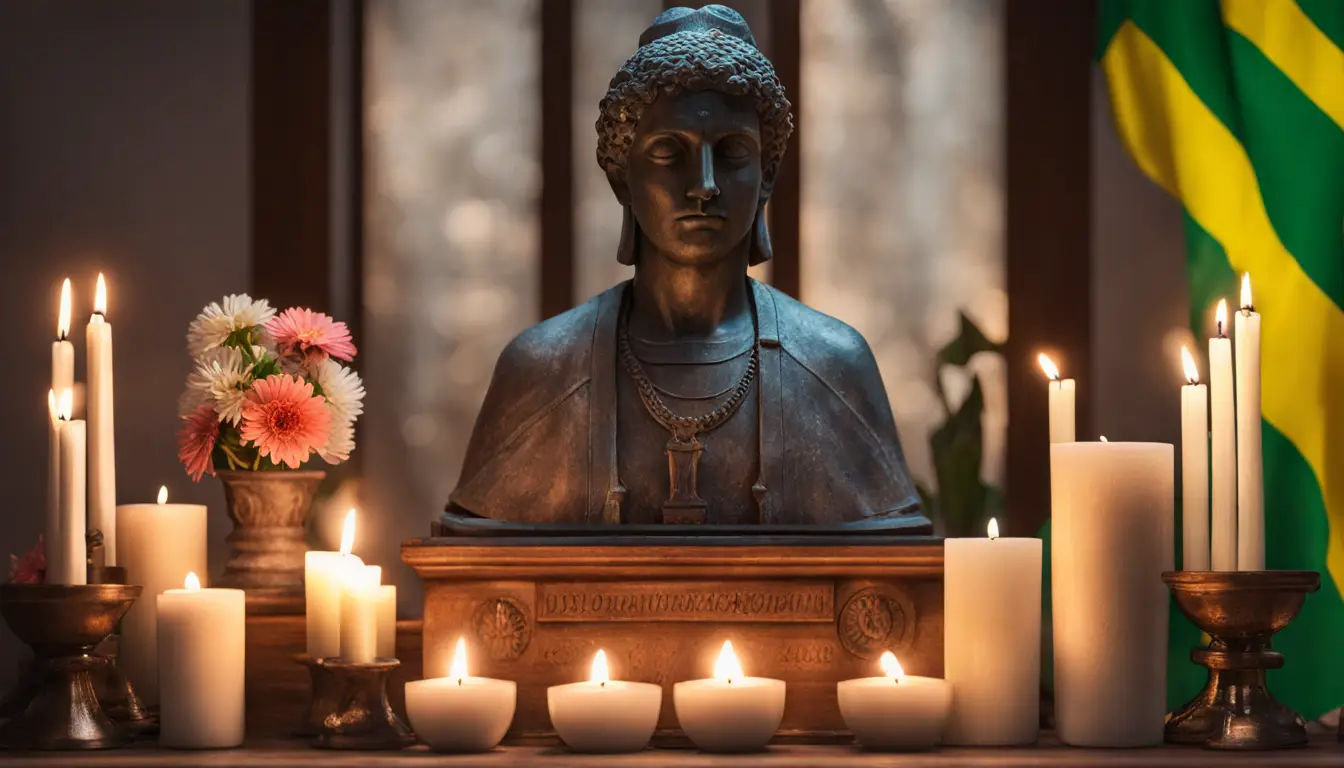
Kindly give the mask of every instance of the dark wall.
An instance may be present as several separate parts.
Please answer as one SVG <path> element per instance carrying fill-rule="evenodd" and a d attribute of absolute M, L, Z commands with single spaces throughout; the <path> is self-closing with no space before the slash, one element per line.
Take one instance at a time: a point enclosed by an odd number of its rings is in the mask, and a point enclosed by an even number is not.
<path fill-rule="evenodd" d="M 175 459 L 176 402 L 187 368 L 185 327 L 207 301 L 248 288 L 249 177 L 248 152 L 249 4 L 244 0 L 4 0 L 0 7 L 0 323 L 5 341 L 0 380 L 0 485 L 5 503 L 0 511 L 0 556 L 28 548 L 41 530 L 45 494 L 46 430 L 44 411 L 60 278 L 70 276 L 75 284 L 76 378 L 84 379 L 84 335 L 97 271 L 105 271 L 111 287 L 109 317 L 114 329 L 119 501 L 151 501 L 160 484 L 168 484 L 173 499 L 210 504 L 211 570 L 221 568 L 223 538 L 229 528 L 217 485 L 208 480 L 193 486 Z M 13 676 L 16 641 L 5 632 L 0 637 L 0 684 Z"/>

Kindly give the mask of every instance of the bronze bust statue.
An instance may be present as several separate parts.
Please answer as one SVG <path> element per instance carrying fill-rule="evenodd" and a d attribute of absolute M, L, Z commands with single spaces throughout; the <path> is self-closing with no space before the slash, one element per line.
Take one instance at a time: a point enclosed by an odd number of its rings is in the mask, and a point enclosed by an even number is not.
<path fill-rule="evenodd" d="M 772 258 L 765 209 L 793 127 L 791 106 L 770 62 L 760 53 L 742 16 L 722 5 L 670 9 L 659 15 L 610 84 L 600 108 L 597 157 L 624 212 L 618 260 L 634 266 L 634 278 L 520 334 L 502 352 L 473 433 L 448 513 L 525 524 L 690 524 L 839 527 L 929 533 L 906 467 L 884 386 L 869 346 L 856 330 L 748 277 L 747 267 Z"/>

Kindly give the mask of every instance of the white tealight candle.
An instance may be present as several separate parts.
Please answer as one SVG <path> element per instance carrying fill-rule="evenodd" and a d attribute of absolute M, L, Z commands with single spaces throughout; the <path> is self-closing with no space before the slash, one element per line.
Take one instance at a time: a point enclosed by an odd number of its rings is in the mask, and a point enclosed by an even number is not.
<path fill-rule="evenodd" d="M 236 747 L 244 741 L 245 635 L 245 593 L 238 589 L 202 589 L 195 573 L 189 573 L 183 589 L 170 589 L 157 597 L 159 678 L 161 686 L 160 745 L 173 748 L 202 749 Z"/>
<path fill-rule="evenodd" d="M 561 738 L 573 751 L 587 753 L 627 753 L 642 750 L 648 743 L 656 726 L 661 707 L 662 689 L 654 684 L 617 681 L 610 680 L 605 653 L 600 649 L 593 659 L 590 681 L 548 687 L 548 706 L 552 723 Z"/>
<path fill-rule="evenodd" d="M 786 689 L 784 680 L 746 677 L 729 641 L 725 641 L 712 678 L 679 682 L 674 685 L 674 704 L 677 718 L 684 732 L 701 749 L 708 752 L 750 752 L 763 750 L 775 733 L 783 717 Z"/>
<path fill-rule="evenodd" d="M 407 682 L 405 692 L 407 713 L 415 734 L 434 751 L 454 753 L 480 752 L 492 749 L 500 742 L 512 721 L 516 705 L 516 686 L 515 682 L 468 676 L 465 640 L 459 638 L 448 677 Z"/>
<path fill-rule="evenodd" d="M 844 720 L 862 747 L 879 750 L 918 750 L 931 748 L 941 741 L 953 695 L 953 687 L 948 681 L 936 678 L 905 676 L 895 655 L 888 651 L 883 654 L 880 661 L 884 676 L 844 680 L 837 684 L 838 703 Z"/>

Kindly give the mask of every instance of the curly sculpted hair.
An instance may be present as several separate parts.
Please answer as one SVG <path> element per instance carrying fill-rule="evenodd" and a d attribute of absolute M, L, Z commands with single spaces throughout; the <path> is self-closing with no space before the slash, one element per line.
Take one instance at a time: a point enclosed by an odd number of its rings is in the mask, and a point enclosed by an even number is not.
<path fill-rule="evenodd" d="M 793 127 L 791 105 L 771 63 L 752 44 L 716 29 L 705 31 L 682 31 L 656 39 L 640 47 L 625 63 L 612 79 L 601 103 L 596 128 L 598 135 L 597 159 L 600 166 L 609 173 L 624 173 L 638 122 L 645 108 L 660 95 L 674 95 L 686 91 L 711 90 L 734 96 L 747 95 L 753 97 L 759 117 L 762 137 L 763 194 L 768 194 L 783 158 Z"/>

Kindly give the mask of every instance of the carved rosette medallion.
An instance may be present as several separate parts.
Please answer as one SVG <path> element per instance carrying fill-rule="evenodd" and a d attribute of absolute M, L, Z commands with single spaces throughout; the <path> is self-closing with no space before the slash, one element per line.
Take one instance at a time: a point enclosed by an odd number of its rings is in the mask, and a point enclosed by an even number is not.
<path fill-rule="evenodd" d="M 499 596 L 483 602 L 473 615 L 472 624 L 478 644 L 494 659 L 500 661 L 510 661 L 519 658 L 528 646 L 532 633 L 532 624 L 525 608 L 519 601 L 509 597 Z"/>
<path fill-rule="evenodd" d="M 837 632 L 841 645 L 852 655 L 866 659 L 877 659 L 885 650 L 898 651 L 909 645 L 913 635 L 915 616 L 912 604 L 902 591 L 888 586 L 880 585 L 859 590 L 846 601 L 837 620 Z"/>

